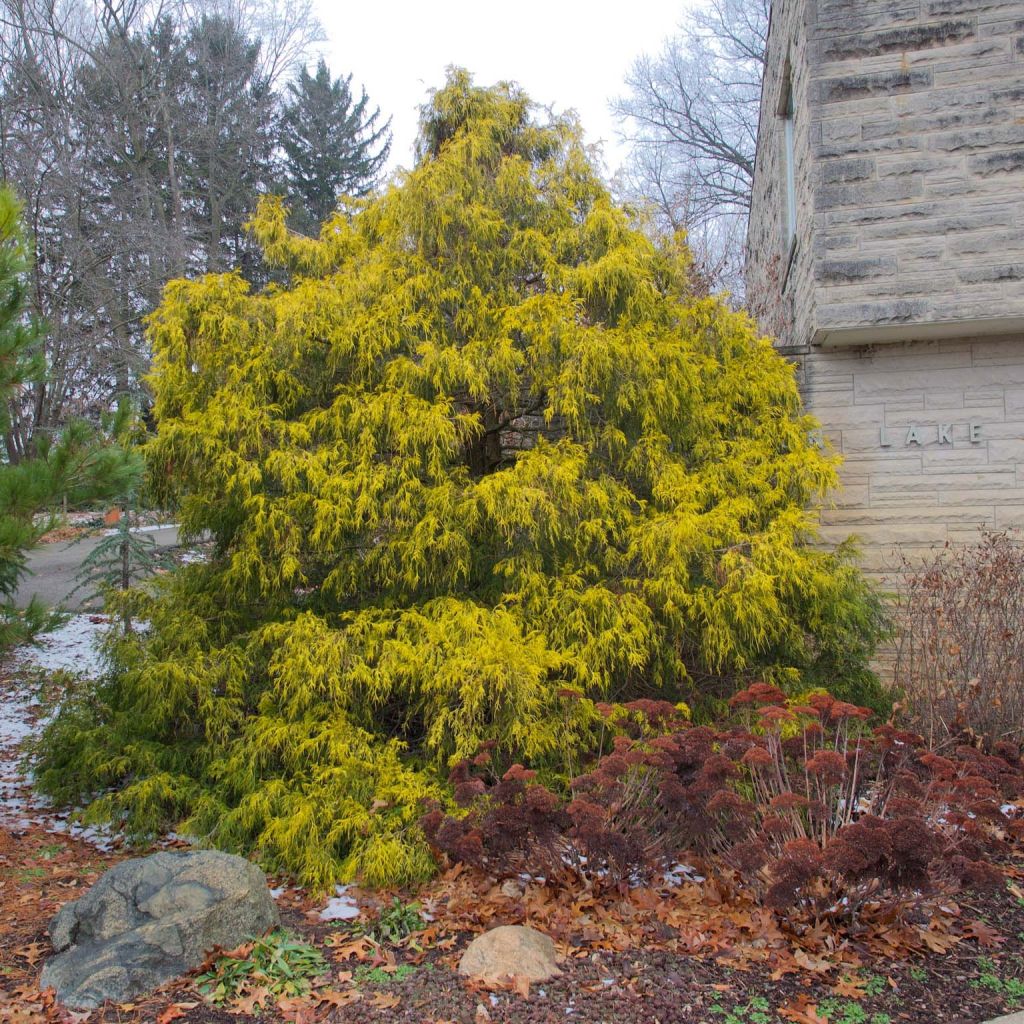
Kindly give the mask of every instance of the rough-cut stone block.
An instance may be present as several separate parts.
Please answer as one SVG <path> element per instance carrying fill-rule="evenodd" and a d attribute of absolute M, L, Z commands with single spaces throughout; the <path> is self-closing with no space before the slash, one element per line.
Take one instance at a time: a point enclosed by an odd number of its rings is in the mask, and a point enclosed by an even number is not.
<path fill-rule="evenodd" d="M 974 173 L 984 177 L 995 174 L 1016 172 L 1024 169 L 1024 149 L 1018 148 L 1014 149 L 984 154 L 969 158 L 968 167 Z"/>
<path fill-rule="evenodd" d="M 876 161 L 872 158 L 849 158 L 823 161 L 821 170 L 823 183 L 828 184 L 843 183 L 861 181 L 874 175 Z"/>
<path fill-rule="evenodd" d="M 812 95 L 817 102 L 825 103 L 840 102 L 872 95 L 881 94 L 889 95 L 911 90 L 927 88 L 932 84 L 932 71 L 925 69 L 913 70 L 897 70 L 866 74 L 853 74 L 816 81 Z"/>
<path fill-rule="evenodd" d="M 902 177 L 840 185 L 823 185 L 815 194 L 815 211 L 824 211 L 846 206 L 858 207 L 886 202 L 895 202 L 923 196 L 923 181 L 916 174 Z"/>
<path fill-rule="evenodd" d="M 816 268 L 816 279 L 822 282 L 844 282 L 895 274 L 897 267 L 896 258 L 884 258 L 876 257 L 863 259 L 834 259 L 821 261 Z"/>
<path fill-rule="evenodd" d="M 992 281 L 1017 281 L 1024 280 L 1024 262 L 1016 264 L 998 264 L 987 266 L 965 268 L 959 272 L 959 279 L 965 283 L 974 283 Z"/>
<path fill-rule="evenodd" d="M 975 33 L 974 23 L 964 18 L 921 25 L 909 25 L 837 37 L 827 38 L 818 49 L 818 59 L 831 61 L 870 56 L 896 51 L 903 52 L 940 46 L 973 37 Z"/>
<path fill-rule="evenodd" d="M 875 326 L 910 323 L 918 320 L 928 309 L 928 303 L 924 301 L 897 300 L 881 302 L 866 301 L 849 303 L 833 303 L 823 309 L 822 322 L 830 325 Z"/>

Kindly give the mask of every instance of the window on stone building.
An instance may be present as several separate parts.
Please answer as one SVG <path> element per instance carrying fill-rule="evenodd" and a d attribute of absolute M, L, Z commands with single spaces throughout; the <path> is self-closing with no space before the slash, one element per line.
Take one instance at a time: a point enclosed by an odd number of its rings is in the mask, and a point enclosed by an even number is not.
<path fill-rule="evenodd" d="M 783 84 L 778 111 L 782 119 L 782 140 L 783 144 L 782 161 L 785 206 L 783 224 L 785 249 L 791 251 L 796 239 L 796 198 L 795 175 L 794 128 L 795 110 L 791 68 L 788 58 L 784 67 Z"/>

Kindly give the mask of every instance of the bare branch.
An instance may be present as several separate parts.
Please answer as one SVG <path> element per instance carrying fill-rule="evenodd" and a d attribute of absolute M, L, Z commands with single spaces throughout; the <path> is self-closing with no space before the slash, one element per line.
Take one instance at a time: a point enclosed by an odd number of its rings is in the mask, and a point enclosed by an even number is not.
<path fill-rule="evenodd" d="M 690 13 L 676 36 L 668 39 L 659 55 L 638 57 L 626 81 L 628 92 L 610 104 L 620 119 L 622 137 L 631 143 L 631 156 L 617 181 L 626 198 L 653 208 L 654 223 L 666 231 L 686 230 L 703 272 L 711 276 L 713 285 L 742 292 L 742 243 L 745 220 L 749 212 L 770 0 L 714 0 Z"/>

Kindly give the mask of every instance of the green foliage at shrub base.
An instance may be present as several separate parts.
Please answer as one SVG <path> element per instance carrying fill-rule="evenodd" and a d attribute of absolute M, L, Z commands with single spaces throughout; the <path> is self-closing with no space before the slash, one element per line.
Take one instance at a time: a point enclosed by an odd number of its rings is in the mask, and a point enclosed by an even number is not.
<path fill-rule="evenodd" d="M 283 931 L 274 931 L 264 937 L 253 939 L 238 949 L 217 957 L 211 968 L 196 977 L 196 987 L 210 1002 L 220 1005 L 232 1002 L 245 988 L 265 989 L 271 998 L 302 996 L 309 992 L 313 979 L 328 972 L 328 963 L 317 948 Z"/>

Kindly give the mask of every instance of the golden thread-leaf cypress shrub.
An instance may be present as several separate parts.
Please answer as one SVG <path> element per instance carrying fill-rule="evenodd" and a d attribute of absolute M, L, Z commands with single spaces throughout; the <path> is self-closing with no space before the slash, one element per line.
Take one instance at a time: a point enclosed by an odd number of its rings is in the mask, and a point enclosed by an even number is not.
<path fill-rule="evenodd" d="M 385 885 L 424 875 L 432 865 L 417 825 L 423 800 L 441 795 L 450 766 L 492 742 L 494 759 L 525 761 L 552 778 L 576 770 L 601 733 L 595 702 L 725 695 L 750 678 L 812 683 L 843 665 L 849 679 L 864 678 L 878 607 L 846 553 L 812 547 L 820 499 L 836 481 L 834 460 L 811 444 L 792 371 L 742 314 L 689 292 L 686 248 L 657 248 L 613 202 L 588 161 L 575 121 L 541 116 L 513 85 L 479 88 L 457 70 L 424 108 L 417 165 L 378 197 L 339 211 L 315 241 L 289 233 L 280 201 L 265 199 L 251 225 L 279 282 L 255 294 L 237 273 L 171 283 L 150 325 L 157 434 L 147 450 L 151 471 L 178 504 L 185 534 L 212 536 L 215 556 L 168 579 L 157 596 L 131 595 L 150 633 L 115 641 L 109 680 L 53 724 L 40 768 L 43 788 L 68 798 L 111 787 L 91 813 L 118 817 L 137 832 L 174 822 L 221 846 L 247 850 L 317 886 L 356 874 Z"/>

